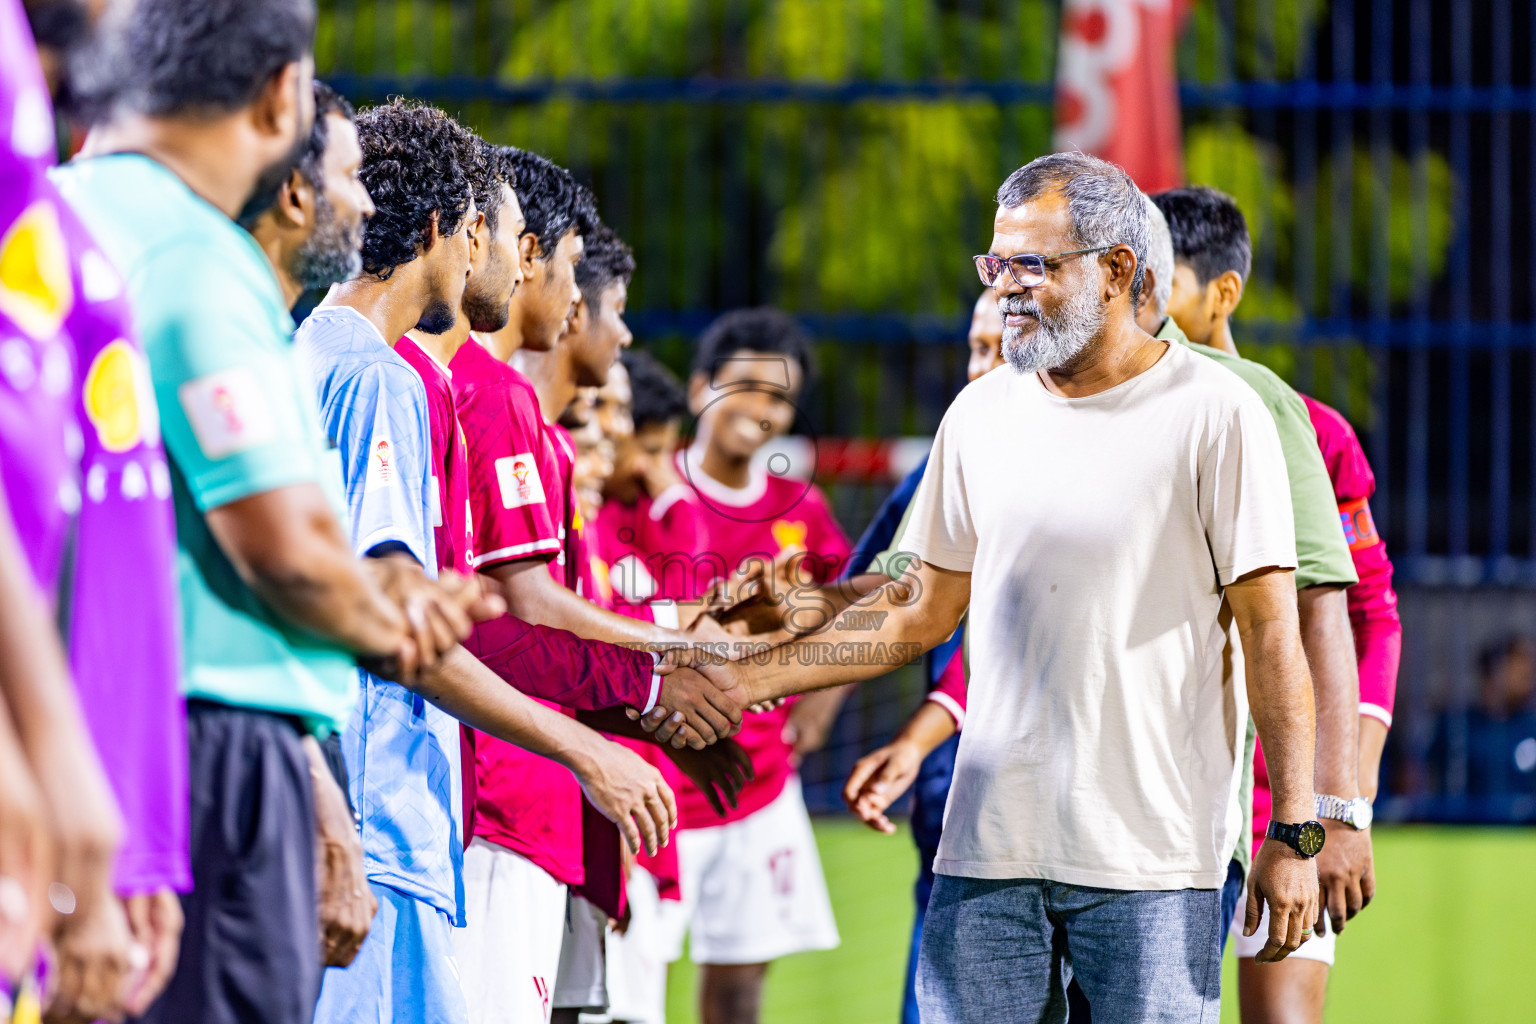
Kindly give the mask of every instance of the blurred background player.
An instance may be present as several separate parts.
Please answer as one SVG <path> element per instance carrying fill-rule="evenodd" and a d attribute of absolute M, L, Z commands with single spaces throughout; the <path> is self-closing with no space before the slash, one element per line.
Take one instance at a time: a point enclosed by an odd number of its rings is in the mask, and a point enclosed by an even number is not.
<path fill-rule="evenodd" d="M 118 462 L 83 417 L 82 379 L 108 345 L 115 383 L 131 380 L 142 360 L 119 293 L 99 295 L 91 265 L 105 263 L 86 229 L 45 176 L 56 152 L 51 103 L 41 64 L 20 4 L 0 3 L 0 344 L 6 357 L 0 385 L 0 729 L 4 822 L 0 874 L 0 1006 L 36 1015 L 40 996 L 39 943 L 50 937 L 59 947 L 55 1013 L 120 1016 L 141 985 L 148 955 L 134 944 L 114 883 L 119 849 L 131 849 L 133 885 L 185 883 L 185 822 L 174 814 L 185 780 L 184 754 L 174 747 L 181 725 L 173 691 L 166 693 L 165 676 L 176 672 L 174 643 L 164 646 L 168 604 L 163 496 L 145 515 L 125 521 L 126 541 L 144 540 L 143 552 L 117 552 L 102 543 L 102 521 L 92 514 L 90 563 L 80 566 L 81 468 L 98 480 L 108 466 L 131 465 L 148 487 L 148 471 L 163 463 L 155 438 L 137 430 L 139 389 L 115 404 L 132 422 L 116 421 L 108 439 L 122 439 L 127 458 Z M 122 680 L 127 692 L 113 693 L 114 673 L 97 645 L 113 638 L 111 583 L 74 598 L 79 573 L 113 573 L 119 565 L 147 572 L 148 599 L 122 626 L 146 635 L 126 638 L 145 659 Z M 136 804 L 125 823 L 92 740 L 117 700 L 145 699 L 144 712 L 129 719 L 125 753 L 146 758 L 121 781 Z M 91 645 L 71 644 L 72 680 L 58 626 Z M 89 617 L 84 636 L 68 627 L 76 611 Z M 64 42 L 45 56 L 57 74 Z M 123 847 L 125 824 L 137 831 L 132 847 Z M 86 14 L 70 7 L 82 30 Z M 152 789 L 139 795 L 147 771 Z"/>
<path fill-rule="evenodd" d="M 683 902 L 692 960 L 699 964 L 701 1018 L 708 1024 L 738 1024 L 757 1020 L 769 962 L 789 954 L 836 947 L 838 936 L 796 770 L 799 754 L 820 745 L 841 702 L 841 692 L 832 691 L 747 716 L 737 740 L 751 757 L 754 777 L 719 825 L 705 796 L 685 786 L 680 793 L 682 824 L 679 847 Z M 697 418 L 696 440 L 675 456 L 678 474 L 697 492 L 704 529 L 692 550 L 695 572 L 757 580 L 776 600 L 799 587 L 814 587 L 838 577 L 851 549 L 822 492 L 810 482 L 782 475 L 790 466 L 756 464 L 752 458 L 767 441 L 787 433 L 796 419 L 796 402 L 811 375 L 809 340 L 794 319 L 774 309 L 745 309 L 722 315 L 697 341 L 688 389 L 689 407 Z"/>
<path fill-rule="evenodd" d="M 1353 430 L 1338 412 L 1306 395 L 1302 397 L 1331 481 L 1336 510 L 1359 580 L 1345 594 L 1358 669 L 1358 741 L 1349 751 L 1360 781 L 1358 793 L 1335 797 L 1319 776 L 1317 816 L 1331 826 L 1330 837 L 1364 831 L 1368 827 L 1395 690 L 1402 631 L 1391 584 L 1392 566 L 1368 509 L 1375 479 Z M 1237 356 L 1229 319 L 1239 303 L 1251 264 L 1251 244 L 1244 216 L 1232 198 L 1212 188 L 1198 186 L 1162 192 L 1153 198 L 1166 217 L 1175 262 L 1167 308 L 1169 315 L 1191 340 Z M 1374 893 L 1374 874 L 1369 874 L 1345 891 L 1342 907 L 1329 898 L 1330 923 L 1280 965 L 1254 964 L 1254 938 L 1236 937 L 1235 947 L 1239 960 L 1239 997 L 1244 1020 L 1249 1024 L 1302 1019 L 1320 1022 L 1338 930 Z M 1269 784 L 1263 750 L 1256 746 L 1253 828 L 1254 843 L 1261 841 L 1269 820 Z M 1322 729 L 1318 748 L 1322 762 Z"/>
<path fill-rule="evenodd" d="M 431 653 L 418 650 L 389 583 L 353 558 L 338 517 L 338 486 L 309 400 L 295 375 L 289 341 L 292 324 L 268 262 L 234 218 L 269 206 L 293 168 L 311 131 L 313 7 L 302 0 L 189 4 L 183 0 L 146 0 L 125 13 L 110 42 L 122 88 L 111 117 L 93 136 L 94 157 L 60 170 L 61 185 L 98 230 L 103 248 L 126 280 L 158 397 L 175 501 L 191 770 L 192 892 L 182 899 L 187 922 L 175 977 L 146 1020 L 217 1020 L 255 1014 L 268 1021 L 310 1021 L 319 982 L 313 790 L 302 736 L 344 728 L 356 694 L 355 659 L 361 656 L 401 678 L 412 678 Z"/>
<path fill-rule="evenodd" d="M 630 348 L 610 373 L 609 383 L 599 391 L 594 414 L 601 421 L 612 391 L 629 397 L 627 409 L 611 419 L 628 418 L 628 429 L 609 429 L 614 451 L 614 470 L 605 482 L 603 514 L 598 523 L 602 549 L 616 601 L 622 605 L 645 606 L 670 625 L 678 622 L 680 602 L 696 602 L 710 582 L 696 571 L 695 552 L 709 549 L 699 494 L 683 479 L 675 460 L 682 421 L 688 412 L 687 394 L 681 382 L 649 352 Z"/>

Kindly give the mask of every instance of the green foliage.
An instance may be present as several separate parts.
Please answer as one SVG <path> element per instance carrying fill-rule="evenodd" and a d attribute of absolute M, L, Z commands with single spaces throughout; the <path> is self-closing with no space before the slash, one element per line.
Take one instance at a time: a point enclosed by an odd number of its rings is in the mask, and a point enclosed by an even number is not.
<path fill-rule="evenodd" d="M 984 247 L 985 222 L 964 216 L 967 197 L 976 213 L 988 207 L 982 201 L 997 185 L 999 110 L 988 103 L 863 104 L 853 110 L 848 135 L 831 143 L 849 153 L 831 152 L 833 170 L 811 182 L 800 199 L 781 212 L 770 253 L 783 278 L 786 301 L 794 306 L 888 312 L 957 311 L 956 270 L 969 248 Z"/>
<path fill-rule="evenodd" d="M 1456 184 L 1448 162 L 1436 152 L 1422 151 L 1413 161 L 1389 151 L 1376 158 L 1368 148 L 1355 146 L 1343 153 L 1346 166 L 1341 174 L 1340 160 L 1331 156 L 1320 168 L 1317 187 L 1316 236 L 1333 244 L 1318 246 L 1317 277 L 1320 282 L 1338 280 L 1368 294 L 1384 289 L 1391 302 L 1399 305 L 1427 286 L 1443 271 L 1454 230 L 1452 211 Z M 1348 253 L 1348 265 L 1340 268 L 1334 262 L 1341 248 Z"/>
<path fill-rule="evenodd" d="M 1049 148 L 1053 113 L 1046 104 L 1002 104 L 968 95 L 894 100 L 697 103 L 586 101 L 559 97 L 533 104 L 467 103 L 455 111 L 489 138 L 542 151 L 595 183 L 609 217 L 636 248 L 641 268 L 630 296 L 633 308 L 709 309 L 742 295 L 807 311 L 961 315 L 975 292 L 968 257 L 988 244 L 993 189 L 1009 171 Z M 807 82 L 993 80 L 1049 82 L 1054 72 L 1059 0 L 484 0 L 322 0 L 316 59 L 322 71 L 401 76 L 485 75 L 513 83 L 559 80 L 750 78 Z M 1452 206 L 1457 183 L 1443 157 L 1346 146 L 1306 177 L 1276 145 L 1250 132 L 1251 116 L 1235 111 L 1186 113 L 1187 177 L 1231 192 L 1247 214 L 1255 245 L 1255 268 L 1239 311 L 1239 328 L 1398 309 L 1442 274 L 1454 230 Z M 1334 13 L 1328 0 L 1197 1 L 1180 47 L 1180 73 L 1194 81 L 1279 80 L 1313 73 L 1313 41 Z M 1358 339 L 1328 339 L 1337 359 L 1275 340 L 1270 328 L 1264 346 L 1244 345 L 1288 379 L 1321 387 L 1358 422 L 1369 420 L 1370 364 Z M 849 375 L 877 403 L 882 382 L 850 369 Z"/>
<path fill-rule="evenodd" d="M 1195 1 L 1181 51 L 1180 70 L 1183 76 L 1204 82 L 1220 82 L 1235 79 L 1284 80 L 1307 74 L 1312 54 L 1310 43 L 1319 20 L 1328 15 L 1329 0 L 1246 0 L 1231 4 L 1220 4 L 1207 0 Z"/>

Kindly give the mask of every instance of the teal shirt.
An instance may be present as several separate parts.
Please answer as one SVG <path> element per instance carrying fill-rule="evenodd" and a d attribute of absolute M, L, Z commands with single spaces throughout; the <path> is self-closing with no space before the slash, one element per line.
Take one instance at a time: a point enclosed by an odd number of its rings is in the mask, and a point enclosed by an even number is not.
<path fill-rule="evenodd" d="M 304 387 L 291 342 L 293 325 L 269 262 L 249 235 L 160 164 L 139 155 L 116 155 L 74 162 L 58 171 L 56 181 L 124 277 L 150 367 L 171 474 L 177 533 L 177 562 L 182 618 L 185 696 L 297 716 L 318 732 L 343 729 L 355 703 L 359 677 L 351 654 L 284 622 L 245 585 L 210 533 L 203 514 L 245 497 L 293 485 L 320 485 L 339 512 L 343 509 L 339 463 L 319 428 L 313 395 Z"/>

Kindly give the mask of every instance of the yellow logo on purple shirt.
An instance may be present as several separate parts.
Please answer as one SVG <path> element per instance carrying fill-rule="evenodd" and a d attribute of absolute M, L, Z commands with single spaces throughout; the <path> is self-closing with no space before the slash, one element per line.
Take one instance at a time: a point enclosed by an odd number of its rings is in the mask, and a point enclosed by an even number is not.
<path fill-rule="evenodd" d="M 0 312 L 14 321 L 19 328 L 37 340 L 47 340 L 57 334 L 72 305 L 73 294 L 65 241 L 52 205 L 46 200 L 39 200 L 23 211 L 0 239 Z"/>
<path fill-rule="evenodd" d="M 93 359 L 83 382 L 83 403 L 88 417 L 96 429 L 100 445 L 109 452 L 119 453 L 131 450 L 142 442 L 157 443 L 159 434 L 158 413 L 154 400 L 148 369 L 141 354 L 125 340 L 118 339 L 105 346 Z"/>

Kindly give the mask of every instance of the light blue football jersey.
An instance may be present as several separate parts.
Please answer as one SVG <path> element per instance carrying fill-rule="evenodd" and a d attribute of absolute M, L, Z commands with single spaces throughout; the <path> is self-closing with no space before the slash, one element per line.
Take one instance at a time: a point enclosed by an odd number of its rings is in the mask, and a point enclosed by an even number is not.
<path fill-rule="evenodd" d="M 315 391 L 324 429 L 339 451 L 354 548 L 360 557 L 384 542 L 403 544 L 434 578 L 437 572 L 432 526 L 436 496 L 425 387 L 417 374 L 384 340 L 372 323 L 351 307 L 327 306 L 316 309 L 299 328 L 294 339 Z M 361 671 L 362 697 L 343 737 L 352 800 L 359 814 L 368 878 L 435 906 L 461 925 L 463 920 L 461 788 L 459 724 L 454 718 L 397 684 Z"/>

